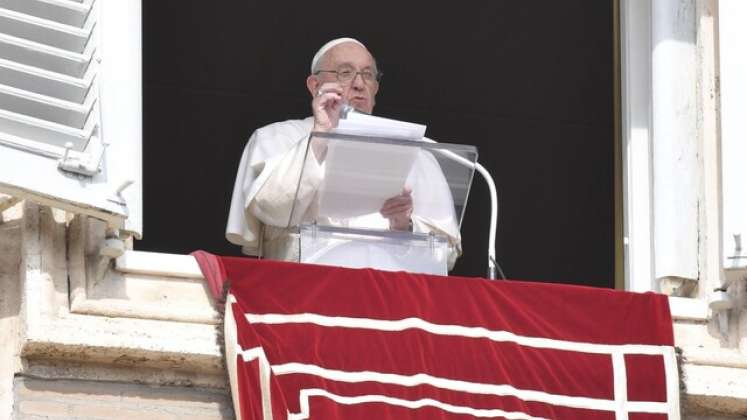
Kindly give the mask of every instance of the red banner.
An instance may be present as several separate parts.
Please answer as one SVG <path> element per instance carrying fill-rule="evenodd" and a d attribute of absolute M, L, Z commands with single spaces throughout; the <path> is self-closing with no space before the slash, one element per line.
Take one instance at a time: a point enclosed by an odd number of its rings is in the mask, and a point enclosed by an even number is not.
<path fill-rule="evenodd" d="M 366 269 L 360 270 L 238 258 L 221 258 L 221 268 L 231 282 L 226 315 L 226 343 L 229 367 L 236 385 L 236 412 L 244 419 L 466 419 L 470 418 L 519 419 L 679 419 L 678 377 L 673 342 L 672 323 L 666 296 L 651 293 L 641 294 L 574 286 L 395 273 Z"/>

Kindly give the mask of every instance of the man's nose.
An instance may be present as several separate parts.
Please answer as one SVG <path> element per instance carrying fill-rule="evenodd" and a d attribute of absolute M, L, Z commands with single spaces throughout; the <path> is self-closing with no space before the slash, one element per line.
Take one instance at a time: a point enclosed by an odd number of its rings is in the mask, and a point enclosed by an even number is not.
<path fill-rule="evenodd" d="M 351 81 L 351 87 L 357 90 L 363 90 L 365 86 L 365 82 L 362 74 L 358 72 L 359 73 L 356 73 Z"/>

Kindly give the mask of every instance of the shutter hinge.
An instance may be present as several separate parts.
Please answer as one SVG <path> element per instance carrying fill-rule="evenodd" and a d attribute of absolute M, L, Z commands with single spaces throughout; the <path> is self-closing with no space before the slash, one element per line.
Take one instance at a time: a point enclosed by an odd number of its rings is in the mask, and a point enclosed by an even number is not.
<path fill-rule="evenodd" d="M 71 153 L 73 145 L 71 142 L 65 143 L 65 151 L 63 156 L 58 162 L 58 168 L 64 171 L 86 176 L 92 177 L 101 172 L 101 165 L 107 144 L 103 142 L 98 151 L 93 151 L 90 153 Z"/>

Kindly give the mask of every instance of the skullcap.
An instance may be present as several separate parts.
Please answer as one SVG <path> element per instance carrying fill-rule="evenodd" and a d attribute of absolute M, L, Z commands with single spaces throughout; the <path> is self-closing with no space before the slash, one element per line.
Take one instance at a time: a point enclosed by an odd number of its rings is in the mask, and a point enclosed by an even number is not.
<path fill-rule="evenodd" d="M 359 41 L 353 38 L 347 37 L 342 37 L 330 41 L 323 45 L 317 52 L 314 56 L 312 60 L 311 67 L 311 73 L 313 73 L 318 63 L 325 53 L 334 47 L 340 44 L 347 42 L 351 42 L 356 43 L 365 48 L 365 46 Z"/>

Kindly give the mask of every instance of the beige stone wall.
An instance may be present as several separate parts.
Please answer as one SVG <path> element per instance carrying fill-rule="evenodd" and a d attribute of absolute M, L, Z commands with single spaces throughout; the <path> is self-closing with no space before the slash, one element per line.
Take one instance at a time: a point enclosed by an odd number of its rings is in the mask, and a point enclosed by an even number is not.
<path fill-rule="evenodd" d="M 0 374 L 0 420 L 9 418 L 13 400 L 12 387 L 13 374 L 20 369 L 20 343 L 22 331 L 22 327 L 19 316 L 21 305 L 20 276 L 22 232 L 20 213 L 15 209 L 0 212 Z M 0 194 L 0 208 L 2 208 L 3 198 Z"/>
<path fill-rule="evenodd" d="M 233 414 L 230 399 L 226 393 L 215 389 L 165 386 L 152 386 L 129 383 L 71 380 L 50 380 L 16 377 L 14 381 L 14 420 L 56 419 L 101 420 L 137 419 L 148 420 L 212 420 L 233 419 Z"/>
<path fill-rule="evenodd" d="M 0 420 L 50 418 L 96 419 L 133 418 L 139 419 L 233 418 L 221 352 L 220 315 L 192 258 L 184 256 L 140 260 L 116 262 L 107 247 L 106 226 L 92 220 L 28 202 L 22 202 L 0 211 L 0 389 Z M 178 269 L 163 267 L 171 260 Z"/>

